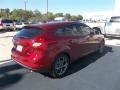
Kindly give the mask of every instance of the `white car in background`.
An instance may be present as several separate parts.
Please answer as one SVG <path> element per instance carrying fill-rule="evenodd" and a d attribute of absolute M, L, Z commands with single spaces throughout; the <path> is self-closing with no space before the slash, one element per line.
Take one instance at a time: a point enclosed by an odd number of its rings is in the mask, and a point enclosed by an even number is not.
<path fill-rule="evenodd" d="M 113 18 L 112 16 L 108 22 L 106 22 L 105 27 L 105 32 L 106 36 L 119 37 L 120 37 L 120 16 L 114 16 Z"/>
<path fill-rule="evenodd" d="M 14 25 L 13 20 L 7 19 L 0 19 L 0 30 L 15 30 L 15 26 Z"/>
<path fill-rule="evenodd" d="M 15 25 L 16 29 L 21 29 L 25 26 L 29 24 L 28 22 L 16 22 Z"/>

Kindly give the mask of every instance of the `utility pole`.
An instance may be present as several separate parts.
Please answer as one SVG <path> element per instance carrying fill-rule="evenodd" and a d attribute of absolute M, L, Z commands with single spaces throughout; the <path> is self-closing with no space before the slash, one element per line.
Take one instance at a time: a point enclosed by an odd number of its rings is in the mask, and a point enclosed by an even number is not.
<path fill-rule="evenodd" d="M 26 0 L 24 3 L 25 7 L 25 12 L 26 10 Z"/>
<path fill-rule="evenodd" d="M 47 21 L 48 19 L 48 0 L 47 1 Z"/>
<path fill-rule="evenodd" d="M 24 4 L 25 12 L 24 19 L 26 19 L 26 4 L 27 2 L 25 0 Z"/>

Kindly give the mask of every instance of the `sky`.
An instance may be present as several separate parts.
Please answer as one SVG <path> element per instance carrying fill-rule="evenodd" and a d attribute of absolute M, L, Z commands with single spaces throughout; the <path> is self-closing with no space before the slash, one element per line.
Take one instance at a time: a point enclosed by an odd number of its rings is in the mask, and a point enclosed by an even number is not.
<path fill-rule="evenodd" d="M 48 0 L 49 3 L 48 4 L 49 9 L 48 7 L 49 12 L 57 13 L 60 12 L 65 13 L 69 13 L 75 15 L 82 14 L 88 12 L 104 11 L 110 11 L 114 9 L 114 6 L 115 0 Z M 25 6 L 24 2 L 26 1 L 27 10 L 33 10 L 37 9 L 43 13 L 45 13 L 47 11 L 46 6 L 47 6 L 46 4 L 47 0 L 0 0 L 0 8 L 9 8 L 10 10 L 17 9 L 24 9 L 25 7 Z"/>

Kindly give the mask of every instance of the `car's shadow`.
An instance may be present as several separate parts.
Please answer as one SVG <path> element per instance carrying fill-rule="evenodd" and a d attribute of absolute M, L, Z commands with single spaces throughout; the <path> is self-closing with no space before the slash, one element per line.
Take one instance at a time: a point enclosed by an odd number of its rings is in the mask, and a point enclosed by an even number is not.
<path fill-rule="evenodd" d="M 93 53 L 81 58 L 77 60 L 73 63 L 71 64 L 68 70 L 64 76 L 62 77 L 65 77 L 77 72 L 83 69 L 93 63 L 98 60 L 102 57 L 109 52 L 114 52 L 112 49 L 112 47 L 106 46 L 105 45 L 104 51 L 105 52 L 101 54 L 97 53 Z M 51 77 L 48 73 L 44 73 L 43 75 L 51 78 Z"/>
<path fill-rule="evenodd" d="M 17 64 L 10 64 L 12 65 L 7 65 L 0 67 L 0 90 L 1 90 L 14 84 L 18 82 L 22 79 L 23 75 L 24 74 L 18 73 L 10 73 L 11 71 L 15 71 L 23 68 L 19 65 Z"/>
<path fill-rule="evenodd" d="M 17 70 L 23 68 L 23 67 L 17 64 L 11 64 L 13 65 L 9 65 L 1 67 L 0 68 L 0 75 L 3 74 L 5 74 L 11 71 Z M 6 61 L 7 61 L 7 60 L 6 59 Z"/>
<path fill-rule="evenodd" d="M 68 71 L 65 76 L 71 75 L 72 74 L 78 71 L 83 69 L 93 63 L 98 60 L 100 60 L 101 56 L 102 57 L 109 52 L 113 52 L 112 47 L 105 46 L 104 53 L 101 54 L 97 53 L 93 53 L 86 56 L 82 58 L 81 58 L 75 62 L 71 64 L 68 70 Z"/>
<path fill-rule="evenodd" d="M 4 75 L 0 77 L 0 90 L 2 90 L 7 87 L 7 88 L 12 85 L 18 82 L 22 79 L 23 75 L 20 73 L 16 73 L 18 74 L 4 74 Z"/>

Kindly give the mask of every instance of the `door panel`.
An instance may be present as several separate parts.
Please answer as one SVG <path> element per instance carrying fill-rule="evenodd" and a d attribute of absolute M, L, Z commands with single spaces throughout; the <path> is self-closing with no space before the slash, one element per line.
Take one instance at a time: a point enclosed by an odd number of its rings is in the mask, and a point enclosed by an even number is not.
<path fill-rule="evenodd" d="M 79 39 L 79 42 L 83 41 L 82 44 L 83 45 L 85 45 L 81 47 L 83 48 L 80 47 L 81 52 L 82 50 L 83 55 L 86 55 L 96 50 L 97 49 L 98 41 L 97 36 L 96 38 L 93 34 L 91 37 L 90 32 L 93 32 L 93 30 L 88 26 L 84 24 L 79 24 L 78 26 L 77 24 L 77 28 L 79 32 L 80 34 L 81 32 L 81 35 L 82 39 Z"/>

